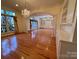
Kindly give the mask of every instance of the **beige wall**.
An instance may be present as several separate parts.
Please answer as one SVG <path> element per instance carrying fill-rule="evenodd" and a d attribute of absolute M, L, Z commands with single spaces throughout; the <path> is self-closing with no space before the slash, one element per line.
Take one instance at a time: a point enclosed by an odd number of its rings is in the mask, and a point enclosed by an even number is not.
<path fill-rule="evenodd" d="M 27 27 L 26 22 L 27 24 L 26 19 L 27 18 L 24 18 L 21 14 L 17 14 L 17 21 L 19 32 L 27 32 Z"/>

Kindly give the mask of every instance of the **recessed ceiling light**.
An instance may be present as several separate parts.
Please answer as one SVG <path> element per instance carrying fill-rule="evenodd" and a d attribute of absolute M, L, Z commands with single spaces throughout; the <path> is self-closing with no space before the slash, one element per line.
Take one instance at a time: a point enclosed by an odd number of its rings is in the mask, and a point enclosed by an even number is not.
<path fill-rule="evenodd" d="M 16 6 L 19 6 L 17 3 Z"/>

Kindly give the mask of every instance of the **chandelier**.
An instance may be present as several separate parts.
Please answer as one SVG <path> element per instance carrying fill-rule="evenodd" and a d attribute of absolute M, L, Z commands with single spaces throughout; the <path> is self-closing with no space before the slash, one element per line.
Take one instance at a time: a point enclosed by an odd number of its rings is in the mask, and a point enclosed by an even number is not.
<path fill-rule="evenodd" d="M 30 11 L 26 10 L 28 9 L 23 9 L 22 11 L 22 15 L 25 16 L 29 16 L 30 15 Z"/>
<path fill-rule="evenodd" d="M 25 1 L 25 9 L 24 9 L 21 11 L 23 16 L 26 17 L 28 17 L 30 15 L 30 11 L 28 9 L 27 11 L 26 4 L 26 0 Z"/>

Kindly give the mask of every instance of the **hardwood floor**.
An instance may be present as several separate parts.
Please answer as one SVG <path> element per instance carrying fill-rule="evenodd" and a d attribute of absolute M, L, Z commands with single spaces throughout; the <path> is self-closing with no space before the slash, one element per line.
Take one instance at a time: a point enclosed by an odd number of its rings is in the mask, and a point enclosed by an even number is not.
<path fill-rule="evenodd" d="M 1 43 L 2 47 L 1 50 L 2 48 L 1 52 L 1 56 L 3 56 L 0 58 L 5 59 L 57 59 L 56 56 L 56 39 L 54 33 L 54 31 L 50 29 L 41 29 L 33 31 L 32 31 L 26 34 L 25 33 L 21 34 L 19 34 L 7 37 L 3 38 L 2 39 Z"/>

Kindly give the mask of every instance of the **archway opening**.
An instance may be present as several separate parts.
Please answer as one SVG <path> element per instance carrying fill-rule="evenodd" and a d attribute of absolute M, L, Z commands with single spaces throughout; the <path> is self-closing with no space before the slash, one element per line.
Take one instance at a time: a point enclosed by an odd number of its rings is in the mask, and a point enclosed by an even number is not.
<path fill-rule="evenodd" d="M 29 16 L 30 22 L 30 28 L 31 30 L 40 29 L 51 29 L 55 28 L 55 25 L 53 16 L 49 15 L 35 15 L 30 17 Z"/>

